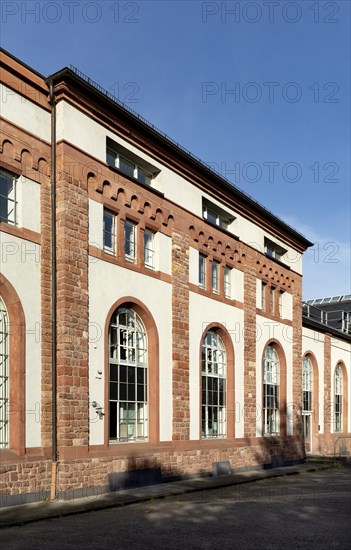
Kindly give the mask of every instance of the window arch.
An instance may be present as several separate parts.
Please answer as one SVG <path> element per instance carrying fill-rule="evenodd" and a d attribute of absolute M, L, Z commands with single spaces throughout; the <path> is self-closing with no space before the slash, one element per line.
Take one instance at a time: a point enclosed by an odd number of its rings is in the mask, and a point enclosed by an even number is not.
<path fill-rule="evenodd" d="M 343 375 L 342 368 L 340 364 L 338 364 L 335 369 L 334 380 L 334 432 L 338 433 L 343 431 Z"/>
<path fill-rule="evenodd" d="M 113 314 L 109 326 L 109 440 L 124 442 L 148 439 L 148 346 L 146 330 L 142 321 L 136 311 L 127 307 L 118 307 Z"/>
<path fill-rule="evenodd" d="M 202 437 L 206 438 L 215 437 L 225 437 L 227 432 L 226 419 L 226 370 L 227 366 L 225 346 L 221 337 L 215 330 L 209 330 L 205 335 L 202 342 L 202 380 L 201 384 L 202 390 Z"/>
<path fill-rule="evenodd" d="M 4 449 L 9 447 L 9 335 L 8 316 L 6 308 L 1 298 L 0 299 L 0 449 Z"/>
<path fill-rule="evenodd" d="M 313 393 L 313 367 L 309 356 L 307 355 L 303 358 L 302 375 L 303 404 L 303 412 L 311 412 L 313 408 L 312 391 Z"/>
<path fill-rule="evenodd" d="M 280 406 L 280 361 L 276 350 L 273 344 L 269 344 L 266 348 L 264 353 L 263 366 L 263 435 L 279 435 L 280 431 L 279 406 Z"/>

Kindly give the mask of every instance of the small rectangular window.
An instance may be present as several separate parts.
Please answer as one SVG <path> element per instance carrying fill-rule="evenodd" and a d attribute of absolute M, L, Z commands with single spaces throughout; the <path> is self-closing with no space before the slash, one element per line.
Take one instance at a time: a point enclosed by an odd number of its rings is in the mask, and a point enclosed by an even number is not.
<path fill-rule="evenodd" d="M 136 262 L 136 224 L 129 220 L 126 219 L 124 229 L 124 241 L 125 259 L 132 262 Z"/>
<path fill-rule="evenodd" d="M 154 232 L 148 229 L 145 229 L 144 234 L 144 263 L 146 267 L 150 269 L 154 269 L 155 267 L 155 257 L 154 236 L 155 238 Z"/>
<path fill-rule="evenodd" d="M 279 315 L 282 319 L 283 315 L 283 307 L 284 295 L 284 291 L 280 291 L 279 294 L 279 303 L 278 301 L 279 309 Z"/>
<path fill-rule="evenodd" d="M 116 167 L 117 165 L 117 153 L 111 149 L 107 148 L 107 152 L 106 156 L 107 164 L 111 166 Z"/>
<path fill-rule="evenodd" d="M 270 295 L 270 311 L 273 315 L 275 312 L 275 289 L 274 287 L 270 287 L 269 291 Z"/>
<path fill-rule="evenodd" d="M 227 298 L 231 298 L 231 270 L 230 268 L 226 266 L 224 270 L 224 291 L 225 295 Z"/>
<path fill-rule="evenodd" d="M 263 282 L 261 284 L 261 308 L 264 312 L 266 309 L 266 284 L 267 283 Z"/>
<path fill-rule="evenodd" d="M 11 173 L 5 170 L 1 169 L 0 172 L 0 221 L 13 225 L 17 225 L 17 219 L 16 186 L 16 177 Z"/>
<path fill-rule="evenodd" d="M 103 222 L 103 244 L 104 250 L 111 253 L 115 254 L 116 245 L 115 218 L 115 214 L 109 211 L 104 209 Z"/>
<path fill-rule="evenodd" d="M 138 181 L 144 184 L 151 185 L 152 181 L 152 175 L 147 172 L 141 168 L 139 167 L 137 167 L 137 177 Z"/>
<path fill-rule="evenodd" d="M 205 288 L 206 286 L 206 257 L 200 254 L 199 257 L 199 285 L 201 288 Z"/>
<path fill-rule="evenodd" d="M 219 293 L 219 266 L 218 262 L 214 261 L 212 263 L 212 291 L 215 293 Z"/>
<path fill-rule="evenodd" d="M 131 162 L 127 159 L 121 156 L 119 156 L 119 168 L 122 172 L 131 177 L 135 177 L 135 164 Z"/>

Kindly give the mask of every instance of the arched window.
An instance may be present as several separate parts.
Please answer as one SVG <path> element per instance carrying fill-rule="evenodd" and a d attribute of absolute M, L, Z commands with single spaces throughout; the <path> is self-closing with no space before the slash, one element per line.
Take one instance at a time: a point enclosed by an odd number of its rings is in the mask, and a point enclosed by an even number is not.
<path fill-rule="evenodd" d="M 147 335 L 143 324 L 139 316 L 131 308 L 119 307 L 112 316 L 109 328 L 109 440 L 122 442 L 140 440 L 146 440 L 148 436 L 148 402 Z"/>
<path fill-rule="evenodd" d="M 302 378 L 303 402 L 303 412 L 312 412 L 312 402 L 313 380 L 313 369 L 312 364 L 310 359 L 307 354 L 303 360 Z"/>
<path fill-rule="evenodd" d="M 280 368 L 278 355 L 272 344 L 271 344 L 266 347 L 264 356 L 263 375 L 263 386 L 264 422 L 263 431 L 264 435 L 279 435 L 279 384 Z"/>
<path fill-rule="evenodd" d="M 9 343 L 8 320 L 7 311 L 3 302 L 0 297 L 0 449 L 9 448 L 9 412 L 8 410 L 9 396 Z"/>
<path fill-rule="evenodd" d="M 226 354 L 224 345 L 220 336 L 214 331 L 210 329 L 205 336 L 202 345 L 202 436 L 206 438 L 209 437 L 224 437 L 226 434 Z"/>
<path fill-rule="evenodd" d="M 334 391 L 335 395 L 334 402 L 334 432 L 342 432 L 343 426 L 343 375 L 341 366 L 337 365 L 335 369 L 334 386 Z"/>

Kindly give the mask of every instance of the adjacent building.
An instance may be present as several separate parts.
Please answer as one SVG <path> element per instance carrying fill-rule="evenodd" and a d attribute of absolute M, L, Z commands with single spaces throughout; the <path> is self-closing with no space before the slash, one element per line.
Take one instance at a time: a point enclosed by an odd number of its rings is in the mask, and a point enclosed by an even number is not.
<path fill-rule="evenodd" d="M 53 497 L 105 491 L 116 474 L 131 470 L 159 468 L 163 477 L 211 472 L 214 462 L 228 461 L 234 469 L 302 460 L 307 452 L 319 453 L 347 452 L 351 421 L 349 408 L 351 339 L 349 319 L 341 326 L 329 326 L 327 316 L 315 321 L 310 306 L 302 304 L 302 254 L 312 243 L 75 69 L 66 68 L 46 78 L 3 50 L 1 56 L 0 245 L 0 441 L 3 502 L 8 504 L 49 494 Z"/>

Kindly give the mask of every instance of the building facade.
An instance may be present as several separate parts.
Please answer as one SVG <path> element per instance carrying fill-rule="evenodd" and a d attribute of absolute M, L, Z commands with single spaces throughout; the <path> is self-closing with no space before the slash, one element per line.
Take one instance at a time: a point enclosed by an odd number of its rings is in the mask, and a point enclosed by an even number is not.
<path fill-rule="evenodd" d="M 1 247 L 0 295 L 0 414 L 1 480 L 4 503 L 47 495 L 77 495 L 107 489 L 114 473 L 159 467 L 163 477 L 211 472 L 213 462 L 228 461 L 233 469 L 300 460 L 309 452 L 332 453 L 336 439 L 350 435 L 349 385 L 351 340 L 349 332 L 313 324 L 306 314 L 302 323 L 302 254 L 312 243 L 115 99 L 77 71 L 66 68 L 46 78 L 2 50 L 1 59 L 0 243 Z"/>

